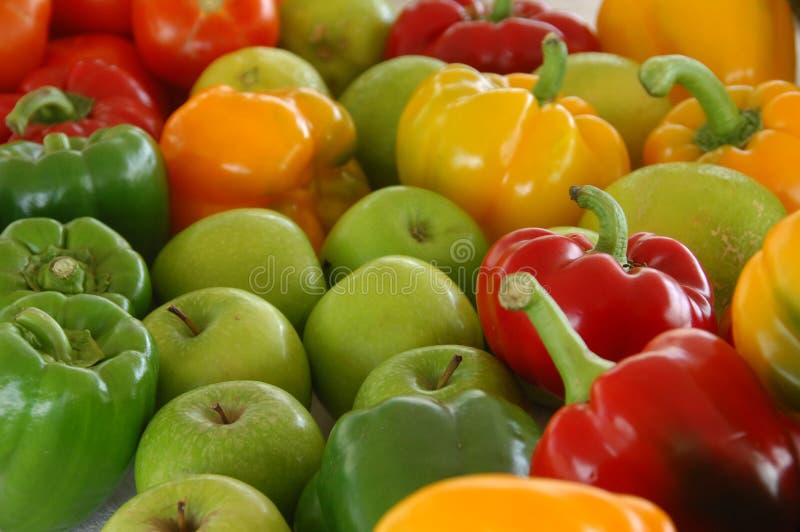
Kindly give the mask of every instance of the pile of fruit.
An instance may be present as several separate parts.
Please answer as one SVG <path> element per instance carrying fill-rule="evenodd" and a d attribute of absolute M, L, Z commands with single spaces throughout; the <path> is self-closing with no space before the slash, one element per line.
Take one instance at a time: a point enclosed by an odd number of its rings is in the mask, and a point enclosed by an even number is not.
<path fill-rule="evenodd" d="M 488 531 L 797 531 L 800 524 L 800 271 L 800 119 L 793 10 L 787 0 L 602 1 L 595 22 L 532 0 L 3 0 L 0 8 L 0 350 L 0 531 L 72 530 L 98 512 L 132 471 L 136 492 L 103 525 L 103 530 L 359 532 Z"/>

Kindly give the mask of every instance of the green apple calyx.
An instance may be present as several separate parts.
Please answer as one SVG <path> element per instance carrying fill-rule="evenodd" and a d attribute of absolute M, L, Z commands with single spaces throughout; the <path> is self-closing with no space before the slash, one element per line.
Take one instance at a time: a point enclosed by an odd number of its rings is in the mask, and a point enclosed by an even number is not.
<path fill-rule="evenodd" d="M 168 306 L 167 310 L 181 319 L 188 329 L 192 332 L 193 336 L 198 336 L 201 331 L 186 314 L 173 304 Z"/>
<path fill-rule="evenodd" d="M 451 360 L 439 379 L 436 386 L 437 390 L 441 389 L 447 385 L 454 372 L 463 360 L 463 356 L 459 354 L 455 354 Z"/>

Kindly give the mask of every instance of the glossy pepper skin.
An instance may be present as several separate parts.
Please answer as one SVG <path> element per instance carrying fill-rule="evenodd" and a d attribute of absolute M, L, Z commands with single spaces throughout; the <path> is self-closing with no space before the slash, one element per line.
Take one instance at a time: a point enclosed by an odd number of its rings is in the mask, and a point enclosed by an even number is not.
<path fill-rule="evenodd" d="M 603 187 L 629 172 L 630 163 L 624 141 L 614 128 L 596 115 L 587 103 L 573 96 L 553 100 L 563 78 L 566 56 L 562 41 L 545 38 L 543 45 L 547 58 L 540 78 L 527 74 L 498 75 L 482 74 L 468 66 L 456 64 L 447 65 L 426 79 L 416 90 L 401 115 L 397 135 L 398 174 L 401 184 L 431 189 L 455 201 L 479 223 L 490 242 L 518 228 L 576 225 L 582 211 L 569 200 L 568 187 L 577 182 Z"/>
<path fill-rule="evenodd" d="M 3 422 L 0 426 L 0 529 L 17 531 L 68 530 L 87 518 L 113 492 L 126 473 L 140 436 L 154 409 L 158 363 L 155 345 L 144 325 L 108 299 L 86 293 L 69 297 L 56 292 L 43 292 L 20 299 L 0 312 L 0 401 L 3 405 Z"/>
<path fill-rule="evenodd" d="M 692 0 L 604 0 L 597 15 L 597 32 L 603 51 L 630 57 L 640 63 L 653 56 L 668 54 L 680 54 L 690 56 L 704 63 L 727 85 L 739 84 L 752 85 L 775 79 L 795 81 L 795 42 L 793 20 L 789 5 L 785 0 L 706 0 L 699 2 Z"/>
<path fill-rule="evenodd" d="M 0 234 L 0 308 L 31 293 L 43 291 L 57 291 L 67 295 L 90 293 L 105 297 L 136 317 L 141 318 L 150 310 L 152 291 L 148 268 L 142 257 L 115 231 L 98 220 L 90 217 L 81 217 L 64 224 L 50 218 L 24 218 L 11 223 Z"/>
<path fill-rule="evenodd" d="M 501 472 L 523 476 L 528 473 L 530 455 L 539 437 L 538 429 L 532 418 L 520 407 L 477 390 L 470 390 L 444 402 L 425 397 L 400 396 L 391 398 L 369 409 L 351 411 L 340 418 L 332 430 L 324 451 L 321 467 L 315 482 L 319 509 L 329 532 L 370 532 L 384 513 L 397 502 L 417 489 L 440 479 L 470 473 Z"/>
<path fill-rule="evenodd" d="M 501 297 L 505 308 L 524 311 L 543 338 L 565 382 L 567 403 L 551 417 L 532 457 L 531 475 L 579 482 L 648 499 L 670 514 L 678 530 L 690 532 L 716 530 L 768 530 L 777 532 L 797 530 L 800 523 L 800 477 L 797 448 L 784 416 L 745 361 L 727 342 L 709 332 L 694 328 L 673 329 L 657 336 L 637 354 L 630 356 L 611 368 L 581 340 L 562 311 L 534 276 L 522 271 L 505 278 Z"/>
<path fill-rule="evenodd" d="M 764 384 L 782 403 L 795 412 L 800 411 L 800 325 L 798 303 L 800 299 L 800 273 L 797 269 L 800 237 L 800 212 L 795 212 L 777 223 L 766 236 L 762 248 L 749 259 L 742 271 L 735 286 L 731 308 L 733 340 L 738 351 L 758 374 Z"/>
<path fill-rule="evenodd" d="M 321 208 L 324 201 L 336 212 L 336 202 L 348 206 L 367 193 L 366 177 L 352 157 L 355 146 L 355 128 L 347 111 L 337 102 L 310 88 L 281 89 L 259 92 L 241 92 L 219 84 L 195 94 L 168 118 L 160 144 L 169 170 L 171 199 L 172 231 L 177 232 L 201 218 L 217 212 L 242 207 L 267 207 L 289 216 L 304 229 L 318 251 L 330 222 Z"/>
<path fill-rule="evenodd" d="M 163 126 L 163 121 L 156 103 L 138 80 L 119 67 L 98 59 L 83 59 L 68 67 L 44 67 L 29 74 L 20 85 L 20 89 L 24 94 L 5 118 L 6 125 L 13 134 L 7 140 L 26 139 L 40 142 L 48 133 L 61 132 L 71 136 L 87 136 L 98 129 L 121 124 L 131 124 L 141 128 L 157 139 Z"/>
<path fill-rule="evenodd" d="M 147 261 L 151 261 L 166 241 L 168 234 L 168 207 L 166 169 L 157 143 L 144 131 L 134 126 L 124 124 L 98 130 L 87 137 L 69 137 L 62 133 L 54 133 L 46 136 L 41 143 L 26 141 L 11 142 L 0 146 L 0 228 L 15 220 L 28 217 L 50 217 L 65 223 L 77 217 L 90 216 L 99 219 L 120 233 Z"/>
<path fill-rule="evenodd" d="M 573 482 L 542 478 L 523 478 L 512 475 L 495 473 L 466 475 L 438 481 L 418 490 L 395 505 L 386 513 L 375 528 L 375 532 L 436 532 L 447 530 L 495 532 L 524 532 L 532 530 L 546 530 L 566 532 L 675 532 L 675 527 L 665 512 L 650 502 L 641 498 L 614 494 L 604 490 Z"/>
<path fill-rule="evenodd" d="M 440 59 L 448 63 L 463 63 L 483 72 L 502 74 L 531 72 L 542 64 L 541 42 L 547 34 L 553 33 L 563 39 L 571 53 L 601 50 L 599 43 L 591 28 L 577 17 L 565 12 L 553 11 L 544 3 L 527 0 L 495 0 L 492 11 L 488 13 L 484 4 L 481 0 L 416 0 L 406 5 L 388 33 L 384 57 L 388 59 L 403 55 L 424 55 Z"/>
<path fill-rule="evenodd" d="M 540 336 L 524 314 L 505 310 L 499 299 L 501 282 L 505 276 L 518 271 L 531 272 L 542 283 L 567 315 L 571 325 L 595 353 L 608 360 L 616 361 L 639 352 L 648 341 L 663 331 L 681 327 L 696 327 L 716 333 L 717 325 L 711 285 L 700 262 L 685 245 L 671 238 L 643 232 L 628 236 L 624 212 L 610 195 L 594 187 L 573 187 L 571 194 L 579 206 L 590 209 L 601 219 L 597 246 L 580 234 L 559 235 L 542 228 L 519 229 L 504 236 L 491 247 L 479 269 L 476 302 L 483 329 L 492 352 L 526 380 L 559 396 L 564 396 L 562 380 Z"/>
<path fill-rule="evenodd" d="M 756 86 L 724 86 L 705 65 L 685 56 L 656 56 L 645 62 L 640 68 L 640 79 L 647 90 L 653 94 L 665 95 L 675 83 L 682 85 L 694 96 L 677 104 L 647 137 L 643 148 L 643 160 L 646 165 L 678 161 L 696 161 L 715 164 L 735 169 L 757 180 L 779 198 L 789 213 L 800 208 L 800 178 L 796 170 L 800 164 L 800 88 L 790 82 L 778 80 L 766 81 Z"/>

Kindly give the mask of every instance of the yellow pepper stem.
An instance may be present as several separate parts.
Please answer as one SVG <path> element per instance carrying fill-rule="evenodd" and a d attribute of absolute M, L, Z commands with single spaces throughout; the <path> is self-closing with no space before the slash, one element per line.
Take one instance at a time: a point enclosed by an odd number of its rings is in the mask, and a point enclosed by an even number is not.
<path fill-rule="evenodd" d="M 721 146 L 728 145 L 743 147 L 754 133 L 761 129 L 760 111 L 756 109 L 740 111 L 727 92 L 725 86 L 713 72 L 701 62 L 683 55 L 664 55 L 650 58 L 641 65 L 639 72 L 640 81 L 649 94 L 658 97 L 666 96 L 676 82 L 688 90 L 697 100 L 706 115 L 707 123 L 696 132 L 695 143 L 705 151 L 711 151 Z"/>
<path fill-rule="evenodd" d="M 524 311 L 535 328 L 552 359 L 564 383 L 566 404 L 584 402 L 589 399 L 592 384 L 597 377 L 612 367 L 614 363 L 599 356 L 592 352 L 580 336 L 571 326 L 568 318 L 559 306 L 540 284 L 534 276 L 527 272 L 517 272 L 505 276 L 501 283 L 499 298 L 500 303 L 505 309 L 513 311 Z"/>
<path fill-rule="evenodd" d="M 540 71 L 539 79 L 533 89 L 533 94 L 541 106 L 556 99 L 558 93 L 561 89 L 566 72 L 566 63 L 568 52 L 566 44 L 554 33 L 548 33 L 542 41 L 543 62 Z"/>
<path fill-rule="evenodd" d="M 612 255 L 623 268 L 628 268 L 627 249 L 628 232 L 627 221 L 623 209 L 615 199 L 608 193 L 594 186 L 587 185 L 585 186 L 571 186 L 569 190 L 570 197 L 582 208 L 588 209 L 596 215 L 599 221 L 598 240 L 591 252 L 600 252 Z"/>

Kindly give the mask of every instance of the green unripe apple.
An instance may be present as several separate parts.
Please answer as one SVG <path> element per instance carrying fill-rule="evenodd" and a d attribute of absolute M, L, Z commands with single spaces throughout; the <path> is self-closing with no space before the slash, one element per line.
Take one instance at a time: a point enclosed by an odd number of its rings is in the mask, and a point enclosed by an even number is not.
<path fill-rule="evenodd" d="M 787 213 L 775 194 L 749 176 L 722 166 L 699 163 L 662 163 L 641 168 L 609 185 L 605 190 L 617 200 L 626 215 L 629 233 L 647 231 L 677 239 L 689 247 L 705 268 L 714 291 L 715 307 L 719 316 L 729 304 L 740 273 L 748 259 L 760 248 L 769 229 Z M 588 210 L 579 222 L 580 226 L 598 230 L 597 217 Z"/>
<path fill-rule="evenodd" d="M 581 52 L 568 55 L 566 72 L 561 91 L 565 96 L 578 96 L 592 105 L 599 115 L 615 127 L 625 141 L 631 160 L 632 168 L 638 168 L 642 163 L 642 153 L 644 142 L 647 136 L 658 124 L 662 118 L 673 106 L 668 97 L 654 97 L 648 94 L 638 79 L 639 62 L 614 54 L 599 52 Z"/>
<path fill-rule="evenodd" d="M 333 416 L 337 417 L 349 410 L 363 381 L 376 366 L 393 355 L 412 348 L 434 345 L 455 344 L 482 348 L 483 344 L 482 332 L 476 311 L 468 299 L 447 275 L 427 262 L 411 257 L 395 255 L 376 259 L 365 264 L 341 280 L 325 294 L 309 316 L 303 339 L 311 367 L 314 389 L 322 402 Z"/>
<path fill-rule="evenodd" d="M 159 301 L 164 302 L 191 291 L 209 287 L 232 287 L 249 291 L 265 299 L 283 313 L 297 330 L 301 331 L 309 312 L 325 291 L 326 284 L 316 253 L 302 229 L 288 217 L 268 209 L 244 208 L 220 212 L 198 220 L 168 241 L 155 260 L 151 272 L 152 282 Z"/>
<path fill-rule="evenodd" d="M 384 0 L 282 0 L 279 9 L 281 30 L 280 35 L 280 47 L 291 51 L 304 58 L 312 64 L 322 76 L 334 96 L 338 97 L 348 84 L 362 72 L 382 59 L 387 34 L 395 16 L 395 9 Z"/>

